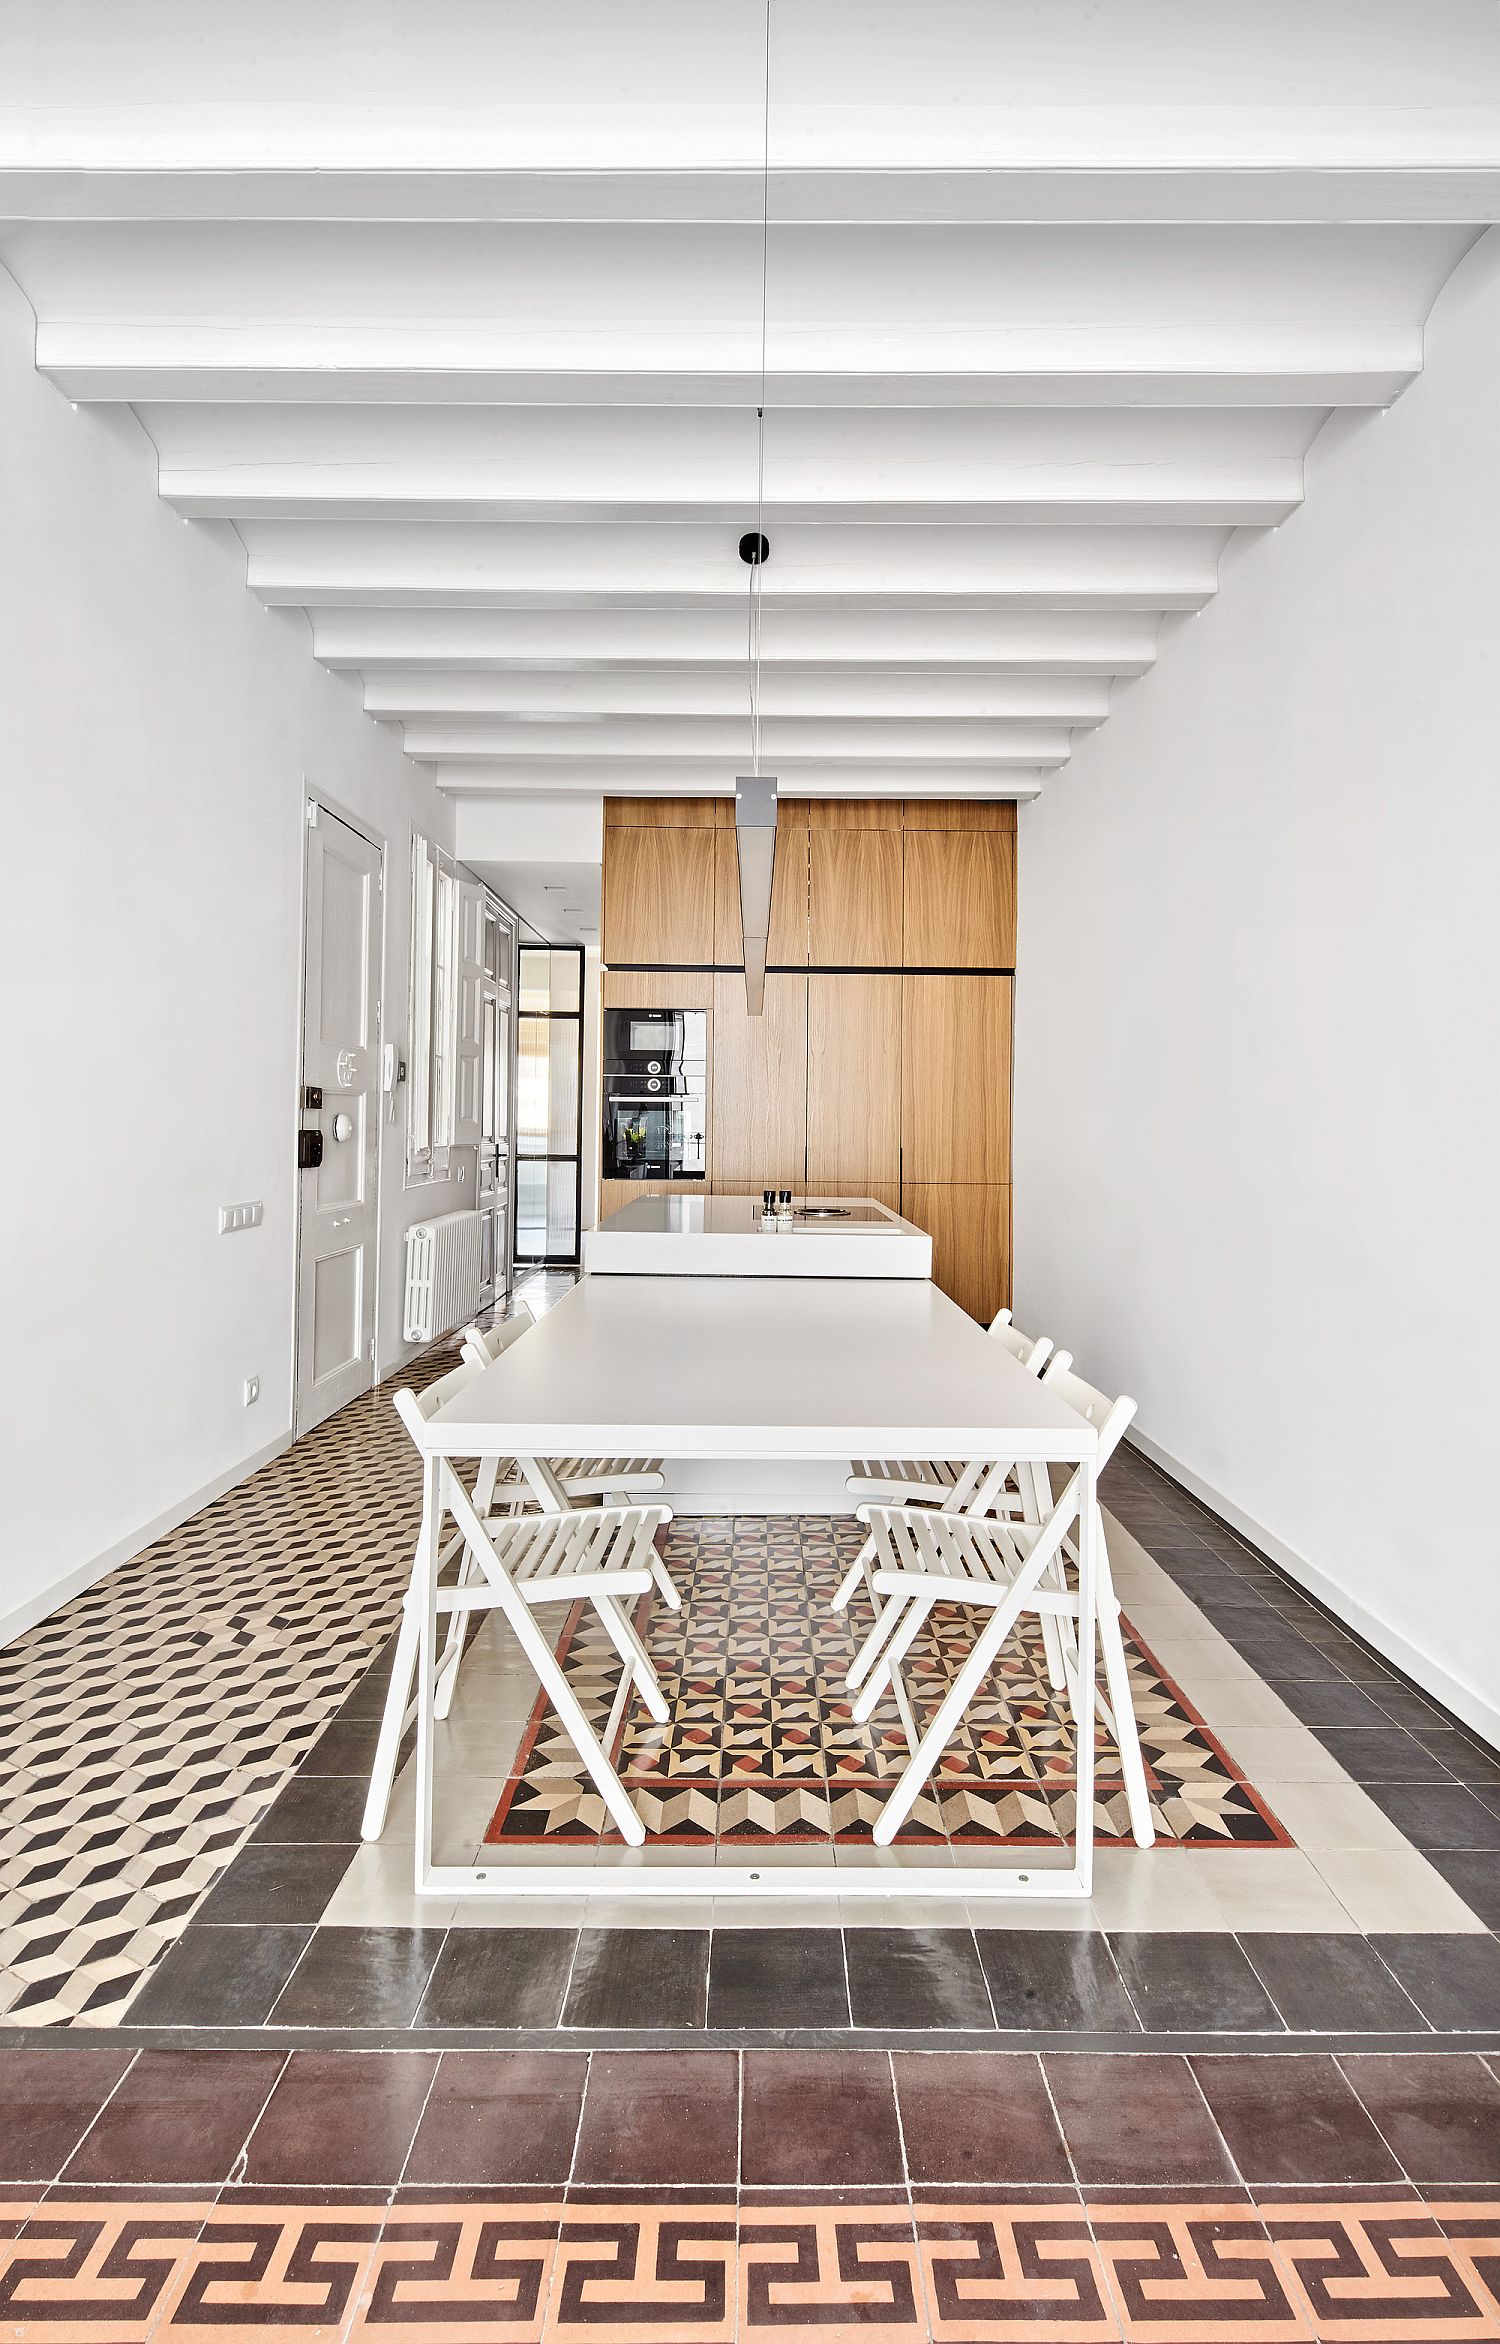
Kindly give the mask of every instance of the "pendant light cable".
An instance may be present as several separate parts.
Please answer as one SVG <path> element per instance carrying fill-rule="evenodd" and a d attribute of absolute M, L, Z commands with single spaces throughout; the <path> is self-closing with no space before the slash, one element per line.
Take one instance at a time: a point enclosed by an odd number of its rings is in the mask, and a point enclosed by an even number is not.
<path fill-rule="evenodd" d="M 759 398 L 757 408 L 757 485 L 756 534 L 764 547 L 765 415 L 767 376 L 769 217 L 769 134 L 771 15 L 772 0 L 765 0 L 764 42 L 762 194 L 762 261 Z M 751 566 L 747 645 L 750 713 L 751 771 L 758 776 L 761 769 L 760 669 L 761 659 L 761 580 L 763 555 Z"/>

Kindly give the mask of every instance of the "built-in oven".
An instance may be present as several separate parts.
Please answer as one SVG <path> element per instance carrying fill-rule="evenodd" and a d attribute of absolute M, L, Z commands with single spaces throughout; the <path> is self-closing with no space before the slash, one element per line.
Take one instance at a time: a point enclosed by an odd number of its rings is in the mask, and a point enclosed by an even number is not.
<path fill-rule="evenodd" d="M 699 1009 L 606 1009 L 603 1013 L 603 1176 L 608 1179 L 649 1180 L 700 1180 L 706 1178 L 707 1013 Z"/>

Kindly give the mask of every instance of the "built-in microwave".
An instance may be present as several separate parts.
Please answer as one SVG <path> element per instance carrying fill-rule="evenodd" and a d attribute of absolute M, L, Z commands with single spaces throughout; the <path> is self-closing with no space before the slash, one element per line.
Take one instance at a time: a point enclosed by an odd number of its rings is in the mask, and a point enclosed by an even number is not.
<path fill-rule="evenodd" d="M 703 1010 L 645 1009 L 606 1009 L 603 1014 L 603 1176 L 608 1179 L 699 1180 L 706 1178 L 707 1015 Z"/>

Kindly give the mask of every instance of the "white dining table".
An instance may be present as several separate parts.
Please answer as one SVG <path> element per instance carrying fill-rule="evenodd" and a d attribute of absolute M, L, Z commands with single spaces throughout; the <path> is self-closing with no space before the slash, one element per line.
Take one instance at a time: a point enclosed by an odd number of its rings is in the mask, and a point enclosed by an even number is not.
<path fill-rule="evenodd" d="M 436 1747 L 434 1705 L 439 1646 L 437 1592 L 444 1460 L 642 1454 L 671 1458 L 1007 1460 L 1076 1466 L 1081 1478 L 1077 1526 L 1079 1651 L 1088 1656 L 1095 1647 L 1095 1431 L 929 1281 L 587 1276 L 423 1427 L 426 1527 L 418 1559 L 420 1666 L 417 1724 L 416 1889 L 421 1896 L 576 1895 L 600 1888 L 600 1867 L 507 1860 L 469 1865 L 436 1864 L 432 1858 Z M 782 1865 L 752 1851 L 731 1857 L 722 1847 L 712 1870 L 712 1896 L 1086 1897 L 1092 1892 L 1094 1735 L 1078 1734 L 1076 1822 L 1069 1862 L 954 1866 L 921 1861 L 917 1850 L 859 1850 L 861 1859 Z M 682 1895 L 681 1865 L 654 1859 L 650 1843 L 607 1871 L 610 1894 Z"/>

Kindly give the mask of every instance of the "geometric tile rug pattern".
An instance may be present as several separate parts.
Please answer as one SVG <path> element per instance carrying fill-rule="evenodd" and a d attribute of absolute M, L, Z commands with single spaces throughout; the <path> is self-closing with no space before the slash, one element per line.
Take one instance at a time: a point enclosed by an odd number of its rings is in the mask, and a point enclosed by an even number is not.
<path fill-rule="evenodd" d="M 834 1516 L 680 1518 L 663 1529 L 660 1544 L 683 1609 L 652 1602 L 641 1629 L 672 1714 L 659 1726 L 634 1702 L 616 1750 L 619 1773 L 652 1837 L 685 1844 L 867 1841 L 908 1753 L 891 1696 L 866 1727 L 854 1724 L 844 1678 L 872 1617 L 863 1589 L 842 1615 L 830 1600 L 865 1535 L 859 1522 Z M 898 1843 L 1047 1847 L 1071 1838 L 1076 1807 L 1075 1737 L 1065 1698 L 1050 1690 L 1040 1625 L 1014 1634 L 898 1838 Z M 1290 1844 L 1273 1815 L 1125 1623 L 1126 1649 L 1159 1842 L 1259 1849 Z M 501 1847 L 612 1839 L 604 1808 L 552 1708 L 539 1699 L 486 1839 Z M 973 1616 L 947 1605 L 935 1611 L 903 1669 L 919 1725 L 934 1711 L 973 1645 Z M 564 1647 L 566 1676 L 597 1731 L 604 1729 L 620 1664 L 591 1607 L 577 1608 Z M 1117 1749 L 1101 1727 L 1097 1743 L 1096 1832 L 1107 1843 L 1131 1837 Z"/>
<path fill-rule="evenodd" d="M 12 2024 L 110 2024 L 275 1797 L 310 1742 L 369 1667 L 394 1624 L 416 1534 L 421 1492 L 409 1442 L 390 1401 L 398 1385 L 420 1387 L 454 1362 L 446 1344 L 328 1419 L 284 1453 L 0 1652 L 0 2019 Z"/>
<path fill-rule="evenodd" d="M 482 2190 L 387 2207 L 379 2198 L 296 2202 L 298 2192 L 265 2193 L 273 2202 L 231 2204 L 77 2193 L 41 2208 L 0 2194 L 0 2313 L 9 2335 L 138 2338 L 176 2333 L 484 2335 L 524 2344 L 604 2335 L 656 2344 L 665 2336 L 723 2344 L 759 2331 L 785 2339 L 1124 2339 L 1387 2339 L 1494 2338 L 1500 2331 L 1500 2198 L 1491 2192 L 1449 2198 L 1281 2196 L 1263 2205 L 1233 2192 L 1189 2202 L 1142 2193 L 1031 2205 L 984 2192 L 934 2205 L 863 2191 L 845 2205 L 763 2192 L 753 2202 L 690 2190 L 572 2204 L 544 2190 L 491 2199 Z"/>

